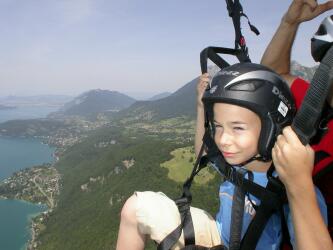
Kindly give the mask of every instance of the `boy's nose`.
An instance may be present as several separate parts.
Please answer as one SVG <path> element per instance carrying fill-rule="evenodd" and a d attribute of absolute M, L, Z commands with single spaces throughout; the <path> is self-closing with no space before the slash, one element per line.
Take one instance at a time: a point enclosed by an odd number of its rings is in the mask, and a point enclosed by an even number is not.
<path fill-rule="evenodd" d="M 218 140 L 218 144 L 219 142 L 220 146 L 225 147 L 231 145 L 232 140 L 232 136 L 228 133 L 227 132 L 223 132 L 219 137 Z"/>

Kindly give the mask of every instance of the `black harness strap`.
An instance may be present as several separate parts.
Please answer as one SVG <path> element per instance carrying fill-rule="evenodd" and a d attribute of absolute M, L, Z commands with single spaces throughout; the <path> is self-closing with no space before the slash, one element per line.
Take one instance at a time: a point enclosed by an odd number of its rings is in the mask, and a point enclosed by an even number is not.
<path fill-rule="evenodd" d="M 182 223 L 173 231 L 157 245 L 157 250 L 167 250 L 171 249 L 173 245 L 177 242 L 181 235 L 183 229 L 182 226 L 183 223 Z"/>
<path fill-rule="evenodd" d="M 235 186 L 232 205 L 231 221 L 230 228 L 229 249 L 230 250 L 239 250 L 241 241 L 241 235 L 243 224 L 244 207 L 245 203 L 245 192 L 241 186 Z M 241 175 L 242 179 L 244 179 L 247 172 L 244 168 L 240 168 L 235 170 Z"/>
<path fill-rule="evenodd" d="M 268 197 L 274 197 L 271 199 L 279 199 L 280 195 L 276 194 L 275 190 L 271 190 L 261 186 L 254 182 L 250 179 L 246 179 L 236 171 L 236 168 L 231 166 L 225 162 L 223 158 L 220 153 L 218 155 L 211 158 L 213 162 L 217 163 L 216 164 L 212 164 L 212 168 L 213 166 L 221 175 L 225 176 L 226 179 L 231 182 L 236 186 L 241 186 L 245 192 L 247 192 L 253 195 L 259 199 L 262 200 L 267 198 Z"/>
<path fill-rule="evenodd" d="M 266 188 L 268 190 L 275 194 L 271 197 L 267 192 L 261 201 L 255 216 L 251 222 L 245 234 L 241 243 L 241 250 L 251 250 L 255 249 L 257 244 L 264 229 L 270 217 L 275 213 L 281 211 L 283 203 L 286 201 L 286 196 L 285 192 L 284 187 L 279 180 L 272 177 L 268 177 L 268 182 Z M 271 169 L 275 168 L 272 164 Z"/>
<path fill-rule="evenodd" d="M 248 49 L 246 46 L 246 42 L 244 37 L 241 32 L 241 16 L 243 16 L 247 18 L 251 31 L 253 31 L 256 35 L 260 34 L 257 28 L 251 24 L 248 17 L 244 14 L 243 9 L 239 1 L 240 0 L 226 0 L 227 7 L 229 14 L 233 21 L 235 32 L 235 49 L 239 49 L 242 51 L 241 60 L 239 61 L 246 62 L 251 62 L 250 57 L 249 59 Z"/>
<path fill-rule="evenodd" d="M 301 106 L 294 119 L 292 125 L 292 127 L 304 145 L 309 143 L 310 139 L 314 136 L 317 129 L 318 125 L 325 102 L 325 100 L 331 85 L 333 69 L 333 46 L 332 46 L 325 55 L 315 73 L 312 80 L 309 88 L 303 101 Z"/>
<path fill-rule="evenodd" d="M 181 235 L 182 231 L 184 232 L 184 240 L 185 245 L 195 245 L 195 237 L 193 223 L 190 211 L 190 206 L 192 199 L 192 195 L 190 191 L 190 188 L 193 180 L 200 170 L 206 167 L 207 162 L 204 162 L 199 156 L 194 165 L 192 172 L 190 176 L 183 185 L 183 193 L 181 197 L 175 200 L 177 206 L 180 214 L 181 220 L 180 225 L 158 244 L 157 249 L 160 250 L 167 250 L 171 249 L 174 244 L 178 241 Z M 204 151 L 205 145 L 203 144 L 200 150 L 199 155 L 200 157 Z"/>
<path fill-rule="evenodd" d="M 251 250 L 255 249 L 257 243 L 265 227 L 267 222 L 273 213 L 280 211 L 283 203 L 287 200 L 283 184 L 276 178 L 271 175 L 274 169 L 273 164 L 267 174 L 268 176 L 268 182 L 265 188 L 255 183 L 251 180 L 247 179 L 242 175 L 233 167 L 226 163 L 222 156 L 219 155 L 214 161 L 218 163 L 213 166 L 217 169 L 219 173 L 226 177 L 227 180 L 231 182 L 237 187 L 237 186 L 242 188 L 244 192 L 247 192 L 257 197 L 261 201 L 255 216 L 252 220 L 248 228 L 246 233 L 243 238 L 239 249 L 244 250 Z M 244 209 L 244 205 L 242 208 Z"/>
<path fill-rule="evenodd" d="M 228 250 L 228 248 L 222 245 L 220 245 L 212 247 L 207 247 L 196 245 L 188 245 L 181 249 L 184 250 Z"/>

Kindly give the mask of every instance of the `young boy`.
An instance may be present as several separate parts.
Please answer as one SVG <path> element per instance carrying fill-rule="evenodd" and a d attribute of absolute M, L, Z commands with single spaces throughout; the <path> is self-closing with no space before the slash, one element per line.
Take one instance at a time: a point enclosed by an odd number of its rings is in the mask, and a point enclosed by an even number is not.
<path fill-rule="evenodd" d="M 210 88 L 204 91 L 208 83 L 207 75 L 202 76 L 198 85 L 198 120 L 196 138 L 202 138 L 205 110 L 213 124 L 213 135 L 216 145 L 227 163 L 237 168 L 244 168 L 253 173 L 253 181 L 264 187 L 267 183 L 266 172 L 271 164 L 271 151 L 277 136 L 285 126 L 290 124 L 294 114 L 295 106 L 288 87 L 284 81 L 276 74 L 267 68 L 258 64 L 244 63 L 231 66 L 220 71 L 213 77 Z M 180 224 L 180 217 L 177 207 L 173 201 L 161 193 L 147 192 L 137 192 L 129 198 L 123 207 L 117 245 L 118 250 L 144 249 L 145 239 L 149 238 L 159 243 Z M 232 203 L 234 188 L 232 183 L 225 181 L 220 185 L 220 209 L 216 217 L 216 221 L 207 213 L 201 209 L 191 208 L 191 212 L 197 245 L 208 247 L 219 245 L 229 246 L 229 234 Z M 256 249 L 278 249 L 281 241 L 281 218 L 276 213 L 269 220 L 260 238 Z M 260 200 L 249 194 L 246 198 L 251 201 L 245 203 L 243 221 L 242 236 L 245 232 L 255 213 L 252 204 L 259 204 Z M 180 249 L 184 247 L 184 239 L 183 234 L 172 249 Z M 323 216 L 325 217 L 323 198 L 317 192 L 317 197 L 323 209 Z M 196 139 L 196 149 L 200 144 Z"/>

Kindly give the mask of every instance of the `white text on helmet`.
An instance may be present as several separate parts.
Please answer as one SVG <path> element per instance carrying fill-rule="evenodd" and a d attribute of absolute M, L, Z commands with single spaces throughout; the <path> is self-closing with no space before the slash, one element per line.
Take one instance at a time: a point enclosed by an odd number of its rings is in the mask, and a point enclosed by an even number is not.
<path fill-rule="evenodd" d="M 221 70 L 220 75 L 228 75 L 237 76 L 241 73 L 240 72 L 234 71 L 222 71 Z"/>
<path fill-rule="evenodd" d="M 273 86 L 272 93 L 278 96 L 284 103 L 289 104 L 288 99 L 284 96 L 283 95 L 279 89 L 275 86 Z"/>

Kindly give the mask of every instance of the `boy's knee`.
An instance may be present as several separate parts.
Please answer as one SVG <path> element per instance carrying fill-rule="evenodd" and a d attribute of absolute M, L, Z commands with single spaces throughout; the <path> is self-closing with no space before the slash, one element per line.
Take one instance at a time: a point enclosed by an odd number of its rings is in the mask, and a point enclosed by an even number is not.
<path fill-rule="evenodd" d="M 129 223 L 135 223 L 137 222 L 136 217 L 136 211 L 137 197 L 136 195 L 132 195 L 132 196 L 128 198 L 123 207 L 121 211 L 121 220 L 125 222 L 125 221 Z"/>

